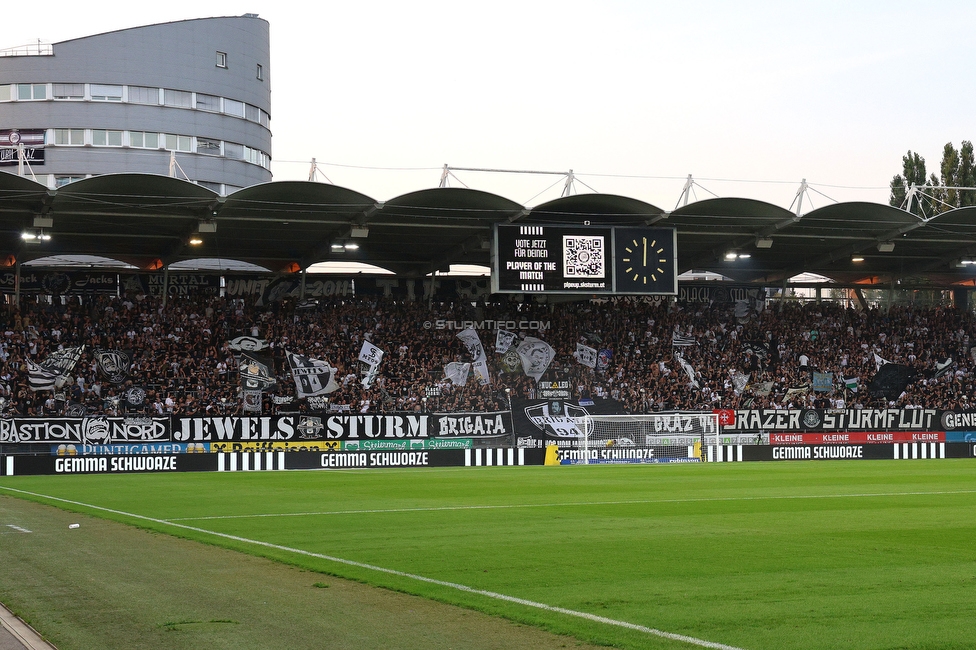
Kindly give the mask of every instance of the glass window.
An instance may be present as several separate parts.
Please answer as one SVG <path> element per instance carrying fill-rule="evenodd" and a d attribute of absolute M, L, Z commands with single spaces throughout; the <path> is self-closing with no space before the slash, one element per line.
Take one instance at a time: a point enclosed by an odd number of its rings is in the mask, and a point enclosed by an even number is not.
<path fill-rule="evenodd" d="M 260 122 L 260 109 L 256 107 L 246 103 L 245 108 L 245 118 L 250 121 L 255 122 Z"/>
<path fill-rule="evenodd" d="M 197 137 L 197 153 L 211 155 L 219 156 L 221 150 L 220 141 L 218 140 L 207 138 Z"/>
<path fill-rule="evenodd" d="M 224 98 L 224 114 L 240 117 L 244 117 L 244 103 L 242 102 Z"/>
<path fill-rule="evenodd" d="M 85 92 L 83 83 L 54 83 L 52 86 L 52 94 L 54 99 L 67 100 L 84 100 Z"/>
<path fill-rule="evenodd" d="M 11 101 L 11 87 L 8 83 L 7 85 L 0 85 L 0 101 Z"/>
<path fill-rule="evenodd" d="M 217 51 L 216 54 L 216 66 L 220 68 L 227 68 L 227 54 L 223 52 Z"/>
<path fill-rule="evenodd" d="M 128 101 L 131 103 L 155 105 L 159 105 L 159 89 L 154 87 L 128 86 Z"/>
<path fill-rule="evenodd" d="M 145 147 L 154 149 L 159 147 L 159 134 L 155 132 L 148 132 L 144 134 L 145 142 Z"/>
<path fill-rule="evenodd" d="M 77 146 L 84 145 L 84 129 L 55 129 L 55 145 L 72 145 Z"/>
<path fill-rule="evenodd" d="M 191 136 L 186 136 L 180 135 L 177 142 L 179 151 L 186 151 L 188 152 L 192 150 L 191 145 Z"/>
<path fill-rule="evenodd" d="M 92 144 L 95 146 L 122 146 L 122 132 L 115 130 L 104 130 L 94 129 L 92 132 Z"/>
<path fill-rule="evenodd" d="M 122 102 L 122 86 L 118 85 L 90 84 L 91 99 L 94 101 L 113 101 Z"/>
<path fill-rule="evenodd" d="M 46 84 L 17 84 L 17 100 L 41 100 L 46 99 Z"/>
<path fill-rule="evenodd" d="M 224 156 L 231 159 L 242 160 L 244 159 L 244 148 L 241 144 L 229 142 L 224 142 Z"/>
<path fill-rule="evenodd" d="M 164 134 L 164 148 L 168 150 L 177 150 L 177 136 L 173 134 Z"/>
<path fill-rule="evenodd" d="M 168 89 L 164 89 L 164 105 L 183 108 L 192 108 L 192 93 L 187 91 L 181 91 Z"/>
<path fill-rule="evenodd" d="M 262 110 L 261 109 L 260 116 L 260 123 L 262 126 L 269 127 L 270 118 L 269 114 Z"/>
<path fill-rule="evenodd" d="M 220 98 L 216 96 L 198 93 L 196 95 L 196 109 L 215 112 L 220 112 Z"/>
<path fill-rule="evenodd" d="M 140 132 L 130 132 L 129 137 L 129 145 L 133 147 L 144 148 L 144 133 Z"/>
<path fill-rule="evenodd" d="M 55 187 L 59 188 L 76 181 L 82 180 L 86 177 L 79 175 L 55 175 Z"/>
<path fill-rule="evenodd" d="M 263 72 L 263 67 L 261 64 L 257 64 L 256 71 L 256 77 L 259 81 L 264 79 Z"/>

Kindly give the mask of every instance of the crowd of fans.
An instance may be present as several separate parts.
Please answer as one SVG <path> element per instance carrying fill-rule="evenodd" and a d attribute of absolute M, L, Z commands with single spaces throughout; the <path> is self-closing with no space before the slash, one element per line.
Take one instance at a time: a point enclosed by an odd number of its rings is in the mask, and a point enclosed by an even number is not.
<path fill-rule="evenodd" d="M 848 408 L 879 407 L 968 409 L 975 385 L 968 370 L 976 363 L 973 313 L 949 308 L 894 307 L 889 310 L 844 308 L 836 303 L 711 305 L 624 298 L 577 302 L 543 303 L 510 301 L 434 303 L 407 302 L 373 297 L 335 299 L 310 306 L 284 302 L 262 308 L 212 295 L 170 298 L 165 306 L 157 297 L 137 296 L 54 300 L 24 298 L 19 306 L 7 305 L 0 314 L 0 400 L 4 417 L 91 413 L 120 414 L 130 409 L 149 414 L 235 414 L 243 411 L 238 364 L 229 342 L 240 335 L 266 340 L 278 383 L 263 394 L 263 413 L 324 408 L 353 412 L 406 411 L 459 412 L 509 409 L 509 399 L 538 397 L 536 382 L 495 349 L 495 331 L 478 330 L 489 358 L 490 382 L 483 385 L 473 376 L 461 387 L 444 377 L 445 364 L 473 360 L 457 334 L 464 322 L 513 321 L 521 324 L 516 334 L 544 339 L 557 353 L 542 381 L 569 380 L 575 399 L 601 397 L 618 401 L 627 412 L 729 408 Z M 296 398 L 284 351 L 324 360 L 337 368 L 338 389 L 317 405 Z M 26 360 L 41 363 L 57 349 L 84 345 L 86 351 L 72 372 L 53 390 L 30 390 Z M 872 394 L 868 388 L 881 360 L 910 366 L 917 377 L 896 400 Z M 125 381 L 114 385 L 101 375 L 91 351 L 98 349 L 130 351 L 132 363 Z M 376 384 L 364 389 L 358 355 L 364 339 L 385 351 Z M 604 352 L 596 369 L 581 364 L 574 356 L 578 343 Z M 124 395 L 132 387 L 145 389 L 147 398 L 142 406 L 129 405 Z M 827 390 L 814 390 L 815 372 L 822 385 L 825 373 L 831 374 Z M 674 347 L 675 335 L 686 345 Z"/>

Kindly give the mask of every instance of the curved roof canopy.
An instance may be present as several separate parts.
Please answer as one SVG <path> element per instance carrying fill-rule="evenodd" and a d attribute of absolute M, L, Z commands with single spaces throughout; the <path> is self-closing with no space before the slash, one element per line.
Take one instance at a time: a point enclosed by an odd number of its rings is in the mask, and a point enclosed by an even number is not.
<path fill-rule="evenodd" d="M 290 181 L 254 185 L 224 198 L 192 183 L 162 176 L 142 174 L 105 175 L 79 181 L 54 190 L 9 173 L 0 173 L 0 256 L 9 264 L 55 255 L 101 255 L 149 269 L 197 258 L 236 259 L 279 271 L 295 271 L 323 261 L 360 261 L 388 268 L 403 276 L 418 277 L 453 264 L 489 264 L 490 238 L 495 223 L 658 225 L 677 229 L 679 271 L 713 271 L 742 282 L 780 283 L 801 272 L 814 272 L 844 283 L 892 283 L 898 280 L 942 286 L 973 280 L 976 266 L 960 263 L 976 257 L 976 208 L 961 208 L 927 220 L 891 206 L 860 202 L 833 204 L 799 216 L 778 206 L 748 198 L 717 198 L 690 203 L 670 212 L 630 197 L 591 193 L 566 197 L 528 208 L 501 196 L 465 188 L 423 189 L 383 202 L 352 190 L 321 183 Z M 43 230 L 51 239 L 26 241 L 22 233 Z"/>

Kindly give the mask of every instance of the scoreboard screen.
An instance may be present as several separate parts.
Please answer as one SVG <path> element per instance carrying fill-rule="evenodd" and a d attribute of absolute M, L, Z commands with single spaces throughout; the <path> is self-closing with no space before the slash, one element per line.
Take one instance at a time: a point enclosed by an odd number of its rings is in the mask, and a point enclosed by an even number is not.
<path fill-rule="evenodd" d="M 642 294 L 646 295 L 677 294 L 676 236 L 674 228 L 556 225 L 499 225 L 495 226 L 492 248 L 492 290 L 496 293 Z"/>

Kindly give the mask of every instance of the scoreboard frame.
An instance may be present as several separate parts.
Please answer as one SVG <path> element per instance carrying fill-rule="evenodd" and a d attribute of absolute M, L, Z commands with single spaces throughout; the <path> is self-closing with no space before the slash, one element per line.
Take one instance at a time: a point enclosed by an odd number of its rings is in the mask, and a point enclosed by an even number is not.
<path fill-rule="evenodd" d="M 677 295 L 677 237 L 675 228 L 609 225 L 538 224 L 494 224 L 491 246 L 491 293 L 533 294 L 620 295 Z"/>

